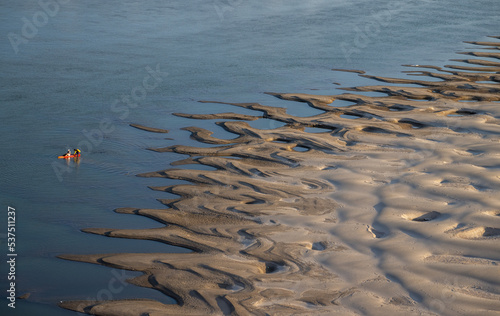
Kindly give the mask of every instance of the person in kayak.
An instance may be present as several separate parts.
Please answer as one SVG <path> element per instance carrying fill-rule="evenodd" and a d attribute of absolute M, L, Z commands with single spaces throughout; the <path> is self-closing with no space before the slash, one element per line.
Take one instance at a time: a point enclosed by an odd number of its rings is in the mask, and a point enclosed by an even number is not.
<path fill-rule="evenodd" d="M 81 151 L 78 149 L 74 149 L 74 154 L 73 155 L 77 156 L 81 154 Z"/>
<path fill-rule="evenodd" d="M 64 156 L 67 157 L 71 156 L 71 151 L 69 148 Z"/>

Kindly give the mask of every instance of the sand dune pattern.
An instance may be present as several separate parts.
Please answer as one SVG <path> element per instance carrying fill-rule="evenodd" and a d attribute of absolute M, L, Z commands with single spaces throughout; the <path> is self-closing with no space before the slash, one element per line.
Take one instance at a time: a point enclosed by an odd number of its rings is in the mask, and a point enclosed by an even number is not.
<path fill-rule="evenodd" d="M 500 42 L 469 42 L 481 52 L 464 52 L 471 59 L 457 59 L 455 64 L 446 66 L 409 65 L 406 80 L 358 74 L 381 84 L 344 89 L 345 93 L 329 96 L 286 93 L 268 93 L 272 96 L 321 110 L 321 114 L 309 117 L 288 115 L 286 109 L 253 103 L 239 103 L 230 105 L 255 111 L 255 115 L 228 113 L 204 115 L 176 114 L 188 118 L 226 120 L 216 124 L 235 135 L 234 139 L 219 139 L 203 128 L 188 127 L 193 139 L 214 146 L 194 147 L 180 145 L 151 149 L 160 152 L 174 152 L 190 156 L 174 165 L 201 165 L 213 167 L 202 170 L 175 168 L 147 173 L 138 176 L 178 179 L 191 183 L 150 188 L 174 194 L 179 198 L 161 200 L 167 209 L 120 208 L 115 212 L 148 217 L 165 225 L 161 228 L 137 230 L 89 228 L 84 232 L 111 237 L 151 240 L 192 249 L 191 253 L 179 254 L 159 253 L 137 254 L 131 253 L 60 256 L 66 259 L 143 272 L 142 276 L 128 280 L 132 284 L 157 290 L 175 299 L 177 304 L 169 305 L 146 299 L 109 301 L 73 301 L 60 303 L 64 308 L 95 315 L 434 315 L 498 315 L 500 309 L 500 92 Z M 253 128 L 246 122 L 259 119 L 286 123 L 281 127 L 267 130 Z M 351 106 L 337 107 L 336 100 L 353 102 Z"/>

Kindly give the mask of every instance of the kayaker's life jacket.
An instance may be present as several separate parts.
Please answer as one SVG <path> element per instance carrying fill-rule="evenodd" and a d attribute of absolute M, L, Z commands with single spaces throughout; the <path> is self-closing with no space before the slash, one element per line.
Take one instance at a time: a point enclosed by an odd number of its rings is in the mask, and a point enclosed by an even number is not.
<path fill-rule="evenodd" d="M 78 149 L 75 149 L 74 151 L 74 155 L 77 155 L 81 153 L 82 152 Z"/>

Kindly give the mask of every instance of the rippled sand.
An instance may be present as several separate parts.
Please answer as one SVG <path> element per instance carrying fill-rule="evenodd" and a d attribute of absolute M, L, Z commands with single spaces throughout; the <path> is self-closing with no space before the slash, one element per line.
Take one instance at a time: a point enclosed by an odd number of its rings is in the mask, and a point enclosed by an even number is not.
<path fill-rule="evenodd" d="M 213 138 L 208 130 L 196 127 L 186 128 L 196 140 L 214 146 L 198 148 L 179 145 L 152 150 L 185 154 L 191 157 L 176 163 L 179 168 L 146 173 L 141 177 L 158 177 L 187 180 L 190 184 L 151 188 L 179 195 L 178 199 L 162 200 L 168 209 L 117 209 L 117 213 L 138 214 L 165 224 L 161 229 L 125 230 L 94 228 L 83 231 L 111 237 L 148 239 L 193 249 L 192 253 L 65 255 L 61 258 L 144 272 L 143 276 L 128 280 L 133 284 L 158 290 L 176 299 L 178 305 L 167 305 L 151 300 L 62 302 L 61 307 L 97 315 L 207 315 L 211 314 L 260 315 L 497 315 L 500 310 L 500 65 L 500 42 L 470 42 L 480 46 L 481 52 L 465 52 L 469 59 L 460 59 L 461 64 L 442 67 L 412 65 L 405 80 L 362 75 L 382 84 L 347 89 L 346 93 L 328 96 L 285 93 L 269 93 L 276 97 L 325 111 L 313 117 L 298 117 L 287 114 L 285 109 L 253 103 L 241 103 L 232 105 L 256 111 L 254 116 L 231 113 L 204 115 L 177 114 L 195 119 L 227 119 L 220 126 L 236 136 L 230 140 Z M 264 119 L 286 122 L 284 127 L 268 130 L 253 129 L 246 121 Z M 181 169 L 186 163 L 212 166 L 216 171 Z M 336 107 L 337 100 L 353 102 L 349 107 Z M 379 92 L 381 96 L 368 96 L 361 92 Z"/>

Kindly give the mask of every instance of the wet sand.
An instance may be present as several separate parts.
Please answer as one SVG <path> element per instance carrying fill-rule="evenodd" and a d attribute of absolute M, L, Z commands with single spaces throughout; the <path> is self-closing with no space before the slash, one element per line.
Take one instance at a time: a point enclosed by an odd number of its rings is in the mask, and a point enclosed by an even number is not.
<path fill-rule="evenodd" d="M 143 272 L 142 276 L 129 280 L 131 284 L 155 289 L 176 299 L 178 304 L 166 305 L 152 300 L 74 301 L 60 303 L 64 308 L 96 315 L 425 315 L 497 315 L 500 310 L 500 141 L 500 42 L 469 42 L 480 48 L 482 52 L 464 52 L 470 59 L 453 60 L 458 64 L 445 66 L 411 65 L 402 79 L 366 75 L 363 71 L 346 70 L 373 80 L 374 85 L 344 89 L 345 93 L 326 96 L 288 93 L 268 93 L 273 96 L 322 110 L 322 114 L 309 117 L 299 117 L 288 114 L 285 109 L 254 103 L 234 103 L 235 108 L 255 110 L 255 116 L 230 113 L 202 115 L 176 114 L 195 119 L 225 119 L 219 126 L 235 135 L 231 140 L 214 138 L 211 131 L 196 127 L 188 127 L 194 140 L 215 146 L 201 148 L 178 145 L 150 150 L 186 154 L 189 158 L 176 162 L 176 168 L 146 173 L 138 176 L 180 179 L 191 183 L 150 188 L 175 194 L 179 198 L 160 200 L 167 207 L 162 209 L 119 208 L 115 212 L 148 217 L 166 225 L 156 229 L 128 230 L 108 228 L 89 228 L 82 231 L 110 237 L 152 240 L 191 249 L 192 253 L 61 255 L 66 259 Z M 246 121 L 259 119 L 276 120 L 287 125 L 267 130 L 253 128 Z M 181 169 L 188 164 L 211 166 L 216 170 Z M 353 102 L 349 107 L 336 107 L 336 100 Z"/>

